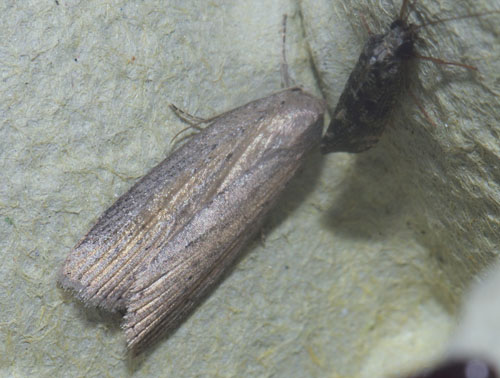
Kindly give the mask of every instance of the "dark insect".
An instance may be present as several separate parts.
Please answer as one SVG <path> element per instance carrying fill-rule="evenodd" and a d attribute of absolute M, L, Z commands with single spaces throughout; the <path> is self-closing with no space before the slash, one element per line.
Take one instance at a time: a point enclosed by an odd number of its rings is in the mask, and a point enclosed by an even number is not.
<path fill-rule="evenodd" d="M 492 367 L 484 361 L 477 359 L 473 359 L 469 360 L 456 360 L 447 362 L 439 366 L 419 373 L 411 376 L 408 378 L 496 378 L 499 376 Z"/>
<path fill-rule="evenodd" d="M 390 24 L 390 29 L 384 34 L 371 35 L 365 45 L 357 63 L 350 75 L 335 109 L 329 126 L 322 140 L 321 149 L 323 154 L 334 152 L 346 152 L 357 153 L 367 150 L 377 143 L 386 125 L 388 116 L 397 101 L 407 69 L 407 61 L 412 58 L 418 58 L 432 61 L 439 64 L 457 65 L 468 69 L 477 70 L 475 67 L 459 63 L 443 61 L 437 58 L 421 56 L 415 52 L 414 45 L 418 38 L 418 32 L 421 27 L 445 21 L 484 15 L 484 13 L 474 14 L 435 21 L 430 23 L 419 25 L 408 23 L 409 1 L 403 0 L 398 18 Z"/>

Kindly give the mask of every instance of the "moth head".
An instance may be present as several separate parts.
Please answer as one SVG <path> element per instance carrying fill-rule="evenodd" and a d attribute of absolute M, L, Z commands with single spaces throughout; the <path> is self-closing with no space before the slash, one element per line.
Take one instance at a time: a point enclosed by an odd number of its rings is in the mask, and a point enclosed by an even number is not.
<path fill-rule="evenodd" d="M 401 19 L 394 20 L 390 26 L 391 33 L 396 37 L 398 42 L 397 45 L 395 55 L 401 57 L 399 58 L 408 59 L 413 56 L 415 39 L 417 39 L 417 27 L 413 24 L 409 24 L 405 21 Z"/>

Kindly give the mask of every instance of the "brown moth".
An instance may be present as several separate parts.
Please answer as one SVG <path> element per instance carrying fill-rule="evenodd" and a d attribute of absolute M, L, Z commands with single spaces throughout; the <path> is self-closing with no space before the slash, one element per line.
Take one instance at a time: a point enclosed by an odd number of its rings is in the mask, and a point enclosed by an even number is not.
<path fill-rule="evenodd" d="M 324 102 L 298 88 L 291 88 L 252 102 L 221 115 L 154 168 L 111 206 L 69 254 L 62 268 L 60 282 L 64 288 L 74 290 L 77 297 L 87 305 L 96 306 L 112 311 L 125 311 L 124 324 L 128 348 L 137 352 L 177 325 L 217 281 L 232 263 L 244 245 L 255 232 L 285 186 L 300 166 L 306 154 L 320 143 L 325 107 Z"/>
<path fill-rule="evenodd" d="M 500 11 L 494 11 L 487 13 L 472 14 L 440 20 L 421 25 L 408 23 L 409 9 L 409 0 L 403 0 L 398 18 L 392 22 L 387 33 L 371 35 L 365 44 L 357 63 L 350 75 L 337 104 L 328 128 L 322 140 L 321 147 L 322 153 L 339 152 L 350 152 L 355 153 L 365 151 L 377 143 L 385 128 L 390 113 L 393 109 L 401 92 L 404 77 L 407 73 L 409 59 L 418 58 L 432 61 L 436 63 L 460 66 L 469 69 L 476 70 L 475 67 L 459 63 L 449 62 L 436 58 L 421 56 L 415 52 L 415 46 L 420 28 L 441 22 L 471 17 L 476 17 Z"/>

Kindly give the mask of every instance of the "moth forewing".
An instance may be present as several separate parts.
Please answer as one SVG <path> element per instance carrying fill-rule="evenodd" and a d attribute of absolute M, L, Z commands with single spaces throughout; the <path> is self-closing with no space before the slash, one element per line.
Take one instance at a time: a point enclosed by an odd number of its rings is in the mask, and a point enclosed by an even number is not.
<path fill-rule="evenodd" d="M 176 326 L 199 301 L 233 262 L 244 244 L 254 233 L 283 188 L 299 167 L 305 154 L 320 142 L 325 107 L 323 102 L 297 88 L 292 88 L 249 103 L 232 111 L 225 113 L 175 151 L 136 184 L 102 215 L 94 227 L 77 245 L 68 257 L 63 267 L 60 281 L 63 287 L 74 289 L 83 303 L 100 306 L 112 310 L 125 309 L 124 325 L 128 347 L 136 352 Z"/>

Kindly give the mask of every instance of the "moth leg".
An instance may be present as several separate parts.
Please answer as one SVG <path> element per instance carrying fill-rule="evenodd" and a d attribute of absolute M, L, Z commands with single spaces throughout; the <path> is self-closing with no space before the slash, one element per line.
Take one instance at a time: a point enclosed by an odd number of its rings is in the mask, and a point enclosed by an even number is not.
<path fill-rule="evenodd" d="M 207 123 L 211 120 L 209 120 L 192 115 L 173 104 L 170 104 L 169 106 L 179 119 L 184 122 L 187 123 L 193 127 L 200 130 L 199 124 Z"/>
<path fill-rule="evenodd" d="M 203 118 L 195 116 L 179 108 L 173 104 L 170 104 L 169 106 L 179 119 L 184 122 L 188 124 L 192 127 L 198 130 L 202 130 L 201 124 L 210 124 L 219 118 L 231 112 L 232 110 L 221 113 L 216 115 L 209 118 Z"/>
<path fill-rule="evenodd" d="M 198 117 L 194 116 L 179 108 L 173 104 L 170 104 L 169 106 L 179 119 L 189 125 L 188 127 L 182 129 L 172 137 L 171 144 L 174 144 L 178 136 L 188 130 L 193 129 L 200 131 L 203 129 L 200 125 L 201 124 L 210 122 L 205 119 Z"/>
<path fill-rule="evenodd" d="M 438 58 L 419 55 L 421 54 L 414 53 L 414 57 L 419 59 L 426 60 L 430 61 L 437 64 L 457 66 L 476 71 L 478 71 L 477 67 L 457 62 L 451 62 L 443 60 Z M 408 91 L 413 100 L 430 124 L 436 127 L 435 123 L 426 111 L 421 103 L 412 91 L 408 89 Z"/>
<path fill-rule="evenodd" d="M 445 65 L 452 65 L 457 66 L 476 71 L 478 71 L 478 68 L 474 66 L 461 63 L 457 62 L 453 62 L 442 60 L 443 59 L 427 56 L 423 56 L 419 54 L 415 53 L 414 52 L 414 57 L 424 60 L 432 61 L 433 63 Z"/>
<path fill-rule="evenodd" d="M 364 15 L 360 15 L 360 16 L 363 26 L 369 35 L 372 36 L 374 35 L 373 31 L 370 28 L 368 24 Z"/>
<path fill-rule="evenodd" d="M 418 99 L 416 95 L 409 89 L 408 90 L 408 91 L 412 99 L 420 110 L 424 115 L 428 122 L 435 127 L 437 127 L 436 123 L 433 120 L 427 112 L 422 104 Z"/>

